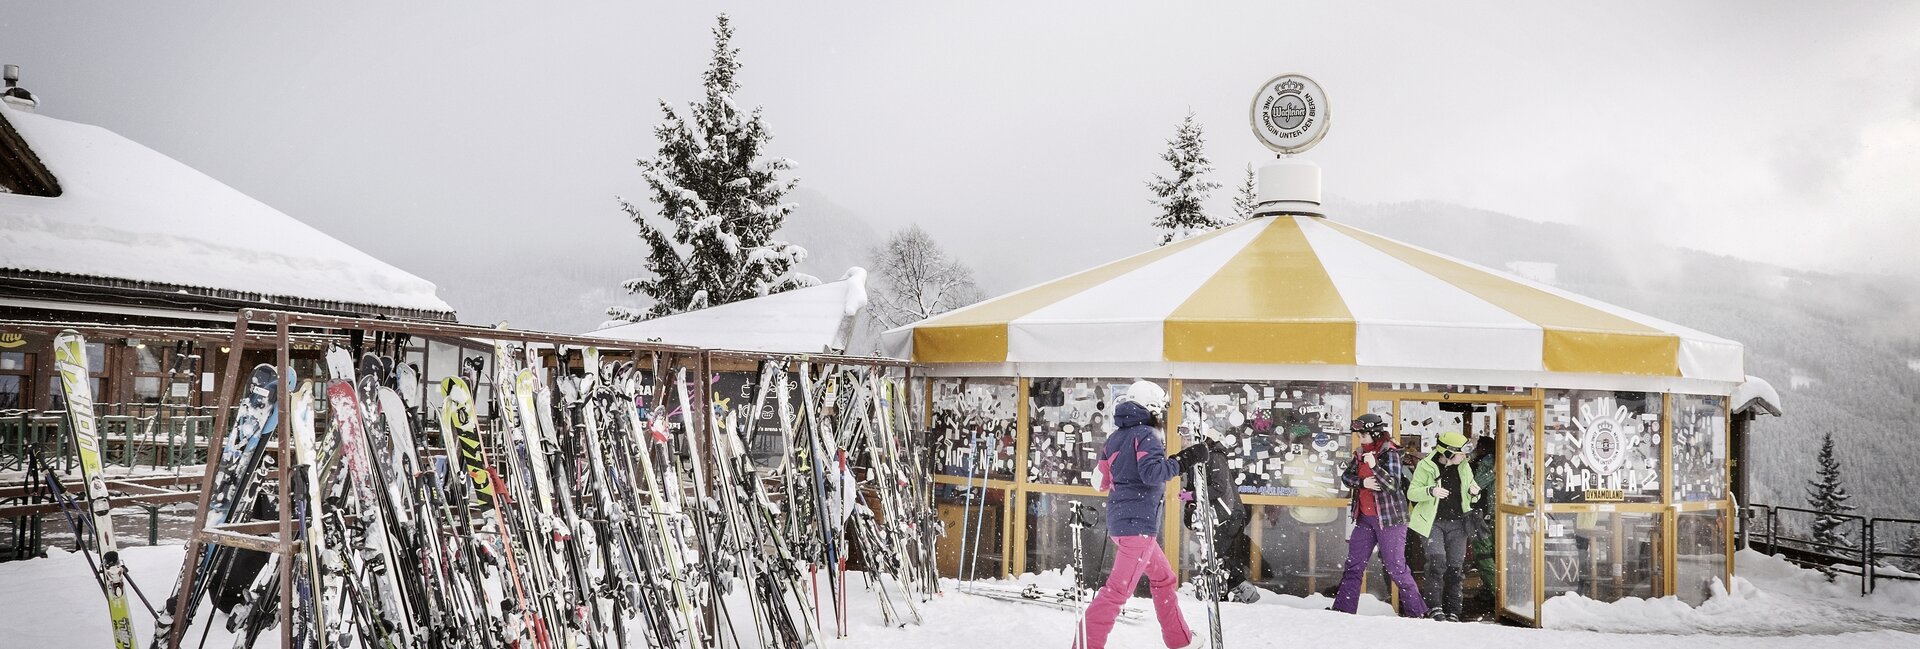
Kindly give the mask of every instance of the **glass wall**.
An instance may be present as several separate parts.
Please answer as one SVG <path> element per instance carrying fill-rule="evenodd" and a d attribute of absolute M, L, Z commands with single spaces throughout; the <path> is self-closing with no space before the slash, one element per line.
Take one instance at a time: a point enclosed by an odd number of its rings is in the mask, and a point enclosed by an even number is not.
<path fill-rule="evenodd" d="M 1672 471 L 1673 501 L 1678 502 L 1697 502 L 1722 500 L 1727 495 L 1728 425 L 1723 397 L 1687 395 L 1674 395 L 1672 430 Z"/>
<path fill-rule="evenodd" d="M 1662 442 L 1660 421 L 1664 395 L 1658 393 L 1548 390 L 1543 404 L 1545 412 L 1544 482 L 1547 503 L 1627 502 L 1632 503 L 1661 503 Z"/>
<path fill-rule="evenodd" d="M 1348 431 L 1352 415 L 1352 386 L 1344 383 L 1285 382 L 1196 382 L 1185 382 L 1183 413 L 1180 425 L 1182 435 L 1217 432 L 1228 446 L 1239 451 L 1228 463 L 1237 473 L 1236 491 L 1243 494 L 1323 498 L 1346 498 L 1346 487 L 1339 482 L 1339 471 L 1352 454 Z"/>
<path fill-rule="evenodd" d="M 1230 551 L 1246 562 L 1249 578 L 1267 590 L 1298 596 L 1335 593 L 1345 559 L 1349 493 L 1339 481 L 1339 472 L 1352 457 L 1349 421 L 1361 412 L 1377 412 L 1392 421 L 1405 447 L 1419 449 L 1418 439 L 1461 428 L 1500 439 L 1495 504 L 1501 572 L 1484 576 L 1499 611 L 1533 622 L 1540 603 L 1537 591 L 1549 598 L 1571 592 L 1602 601 L 1675 594 L 1696 605 L 1710 596 L 1712 580 L 1726 576 L 1727 417 L 1724 397 L 1631 392 L 1540 389 L 1537 409 L 1525 390 L 1452 386 L 1453 394 L 1378 391 L 1352 383 L 1268 381 L 1174 381 L 1180 395 L 1177 434 L 1187 439 L 1214 433 L 1233 451 L 1228 462 L 1249 523 Z M 950 574 L 962 538 L 963 481 L 976 456 L 988 464 L 990 478 L 1012 482 L 1013 495 L 999 488 L 976 491 L 971 526 L 980 536 L 979 576 L 994 577 L 1003 568 L 1039 572 L 1077 566 L 1091 586 L 1104 581 L 1113 551 L 1104 529 L 1104 497 L 1089 488 L 1100 447 L 1110 432 L 1114 401 L 1132 380 L 1114 378 L 946 379 L 928 380 L 931 452 L 942 468 L 940 501 L 951 532 L 941 545 L 943 571 Z M 1176 510 L 1163 534 L 1176 534 L 1175 555 L 1184 576 L 1198 564 L 1198 543 Z M 1392 591 L 1375 560 L 1369 560 L 1365 591 L 1388 602 Z M 1072 503 L 1083 503 L 1087 524 L 1076 563 Z M 1408 556 L 1417 569 L 1422 555 L 1415 541 Z M 1003 525 L 1014 534 L 1002 557 Z M 1017 430 L 1019 408 L 1025 408 L 1025 430 Z"/>
<path fill-rule="evenodd" d="M 1676 596 L 1690 605 L 1699 606 L 1711 597 L 1713 582 L 1725 580 L 1727 568 L 1727 537 L 1728 511 L 1715 509 L 1677 513 L 1675 570 L 1676 574 Z"/>
<path fill-rule="evenodd" d="M 930 435 L 938 473 L 955 476 L 979 475 L 983 467 L 989 479 L 1014 480 L 1015 431 L 1018 403 L 1015 379 L 1000 378 L 942 378 L 933 381 Z"/>
<path fill-rule="evenodd" d="M 1276 592 L 1297 595 L 1318 593 L 1332 597 L 1338 586 L 1346 553 L 1345 530 L 1349 517 L 1347 507 L 1257 505 L 1252 507 L 1252 518 L 1247 530 L 1255 556 L 1250 557 L 1249 576 L 1257 584 Z"/>
<path fill-rule="evenodd" d="M 1029 492 L 1025 497 L 1026 518 L 1025 563 L 1024 571 L 1035 573 L 1073 567 L 1083 586 L 1096 587 L 1107 579 L 1115 547 L 1106 532 L 1104 512 L 1104 497 Z M 1077 532 L 1071 524 L 1076 513 L 1075 502 L 1081 506 L 1076 511 L 1085 525 Z M 1075 536 L 1080 544 L 1079 561 L 1075 561 Z"/>
<path fill-rule="evenodd" d="M 946 484 L 935 484 L 934 494 L 937 512 L 948 532 L 937 543 L 935 552 L 940 576 L 992 579 L 1002 575 L 1005 558 L 1002 548 L 1006 507 L 1012 502 L 1006 489 L 969 488 Z"/>
<path fill-rule="evenodd" d="M 1663 533 L 1660 514 L 1656 512 L 1597 512 L 1548 513 L 1544 552 L 1546 565 L 1545 588 L 1548 598 L 1570 592 L 1606 603 L 1630 597 L 1657 598 L 1664 583 Z"/>

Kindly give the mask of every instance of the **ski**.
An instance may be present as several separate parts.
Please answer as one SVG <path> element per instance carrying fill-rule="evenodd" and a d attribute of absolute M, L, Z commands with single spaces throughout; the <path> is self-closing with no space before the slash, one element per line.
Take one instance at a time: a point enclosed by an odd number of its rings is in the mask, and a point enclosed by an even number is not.
<path fill-rule="evenodd" d="M 1210 492 L 1207 477 L 1209 461 L 1204 457 L 1194 466 L 1190 477 L 1194 494 L 1195 519 L 1198 525 L 1197 536 L 1201 565 L 1194 578 L 1195 594 L 1203 599 L 1207 608 L 1210 648 L 1217 649 L 1223 648 L 1219 601 L 1224 593 L 1225 572 L 1220 565 L 1214 546 L 1214 537 L 1217 515 L 1216 505 Z"/>
<path fill-rule="evenodd" d="M 137 643 L 131 623 L 127 597 L 127 570 L 120 558 L 112 528 L 110 496 L 106 486 L 101 457 L 100 441 L 95 418 L 85 338 L 73 330 L 63 330 L 54 341 L 56 370 L 65 396 L 66 420 L 79 456 L 85 494 L 93 521 L 94 542 L 100 558 L 99 570 L 103 579 L 116 649 L 134 649 Z"/>

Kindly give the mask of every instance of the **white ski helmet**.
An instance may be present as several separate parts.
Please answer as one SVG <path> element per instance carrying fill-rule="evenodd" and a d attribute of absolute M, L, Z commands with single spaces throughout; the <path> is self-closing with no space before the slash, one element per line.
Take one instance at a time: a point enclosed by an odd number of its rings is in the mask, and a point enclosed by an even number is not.
<path fill-rule="evenodd" d="M 1168 402 L 1168 396 L 1165 390 L 1155 383 L 1144 380 L 1138 380 L 1130 385 L 1124 393 L 1116 399 L 1116 403 L 1134 402 L 1144 407 L 1156 415 L 1164 415 Z"/>

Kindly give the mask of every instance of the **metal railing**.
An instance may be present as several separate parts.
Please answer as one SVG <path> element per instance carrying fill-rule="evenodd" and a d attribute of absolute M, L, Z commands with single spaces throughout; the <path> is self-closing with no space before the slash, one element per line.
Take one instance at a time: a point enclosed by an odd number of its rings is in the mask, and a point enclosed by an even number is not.
<path fill-rule="evenodd" d="M 1920 565 L 1920 552 L 1881 547 L 1882 539 L 1891 544 L 1920 535 L 1920 520 L 1830 513 L 1795 507 L 1748 504 L 1736 511 L 1736 532 L 1742 547 L 1763 547 L 1767 553 L 1779 555 L 1796 564 L 1833 573 L 1859 576 L 1862 596 L 1871 594 L 1880 580 L 1920 581 L 1920 570 L 1910 569 Z M 1810 520 L 1821 516 L 1837 522 L 1829 541 L 1815 540 L 1810 525 L 1782 523 L 1782 512 L 1792 519 Z M 1894 529 L 1911 529 L 1907 536 L 1897 536 Z M 1905 561 L 1908 569 L 1893 565 L 1897 561 Z"/>
<path fill-rule="evenodd" d="M 205 463 L 206 441 L 213 425 L 211 409 L 203 407 L 168 406 L 143 408 L 142 414 L 102 414 L 97 418 L 104 466 L 133 466 L 175 467 Z M 0 472 L 24 470 L 30 458 L 36 454 L 58 471 L 66 474 L 75 470 L 77 456 L 71 446 L 71 438 L 63 411 L 0 410 Z"/>

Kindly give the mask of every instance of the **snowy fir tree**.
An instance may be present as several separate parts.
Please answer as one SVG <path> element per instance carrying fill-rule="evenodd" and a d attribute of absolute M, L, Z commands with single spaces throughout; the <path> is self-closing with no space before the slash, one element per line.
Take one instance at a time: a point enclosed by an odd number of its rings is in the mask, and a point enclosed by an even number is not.
<path fill-rule="evenodd" d="M 978 301 L 982 296 L 967 265 L 949 256 L 927 232 L 915 225 L 891 234 L 887 242 L 871 251 L 871 262 L 878 278 L 870 296 L 872 300 L 871 316 L 884 328 L 891 328 L 919 321 Z"/>
<path fill-rule="evenodd" d="M 1808 502 L 1810 508 L 1821 513 L 1815 519 L 1813 525 L 1813 541 L 1840 547 L 1852 547 L 1852 541 L 1836 531 L 1846 520 L 1837 516 L 1853 510 L 1855 506 L 1847 503 L 1850 497 L 1842 483 L 1840 464 L 1835 456 L 1832 436 L 1829 432 L 1824 439 L 1817 457 L 1816 479 L 1809 481 Z"/>
<path fill-rule="evenodd" d="M 1253 217 L 1255 209 L 1259 203 L 1257 192 L 1257 177 L 1253 167 L 1250 163 L 1245 169 L 1245 176 L 1243 182 L 1236 192 L 1234 199 L 1234 222 L 1244 221 Z"/>
<path fill-rule="evenodd" d="M 1909 535 L 1899 547 L 1898 553 L 1912 556 L 1903 557 L 1895 563 L 1907 572 L 1920 573 L 1920 531 Z"/>
<path fill-rule="evenodd" d="M 1161 213 L 1153 219 L 1153 226 L 1163 231 L 1161 246 L 1222 227 L 1224 222 L 1205 213 L 1205 201 L 1220 184 L 1206 178 L 1212 171 L 1212 165 L 1205 155 L 1203 129 L 1195 120 L 1195 115 L 1190 112 L 1183 120 L 1161 157 L 1171 167 L 1168 176 L 1157 175 L 1146 184 L 1155 197 L 1150 201 L 1161 209 Z"/>
<path fill-rule="evenodd" d="M 739 50 L 731 45 L 733 33 L 727 14 L 718 16 L 711 59 L 704 76 L 705 99 L 689 104 L 684 115 L 662 99 L 663 121 L 653 130 L 660 144 L 655 157 L 636 161 L 651 192 L 652 210 L 621 200 L 621 207 L 638 227 L 648 249 L 645 268 L 649 275 L 622 284 L 631 293 L 643 293 L 654 301 L 647 311 L 615 306 L 607 314 L 617 320 L 635 321 L 683 312 L 816 284 L 818 280 L 794 271 L 806 254 L 805 249 L 773 238 L 795 206 L 782 200 L 798 181 L 779 177 L 796 166 L 791 160 L 769 156 L 763 151 L 772 136 L 763 122 L 760 107 L 743 113 L 732 99 L 738 88 Z"/>

